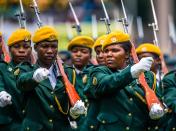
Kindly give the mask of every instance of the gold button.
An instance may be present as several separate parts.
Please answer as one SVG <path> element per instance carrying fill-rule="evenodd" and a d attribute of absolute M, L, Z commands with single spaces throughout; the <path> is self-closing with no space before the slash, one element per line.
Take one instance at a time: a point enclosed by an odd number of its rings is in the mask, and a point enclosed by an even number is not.
<path fill-rule="evenodd" d="M 127 126 L 126 129 L 127 130 L 129 130 L 131 128 Z"/>
<path fill-rule="evenodd" d="M 92 129 L 95 127 L 92 125 L 89 127 Z"/>
<path fill-rule="evenodd" d="M 28 127 L 25 129 L 28 131 L 31 129 Z"/>
<path fill-rule="evenodd" d="M 133 113 L 128 113 L 128 117 L 129 115 L 131 118 L 132 114 Z"/>
<path fill-rule="evenodd" d="M 155 130 L 158 130 L 159 129 L 157 125 L 155 128 Z"/>
<path fill-rule="evenodd" d="M 176 128 L 175 127 L 171 129 L 173 130 L 174 131 L 176 130 Z"/>
<path fill-rule="evenodd" d="M 22 110 L 23 115 L 25 112 L 25 110 Z"/>
<path fill-rule="evenodd" d="M 88 102 L 88 99 L 85 99 L 85 102 Z"/>
<path fill-rule="evenodd" d="M 152 128 L 148 127 L 148 131 L 149 130 Z"/>
<path fill-rule="evenodd" d="M 104 119 L 102 122 L 104 125 L 106 123 Z"/>
<path fill-rule="evenodd" d="M 50 108 L 53 108 L 53 105 L 50 105 Z"/>
<path fill-rule="evenodd" d="M 54 121 L 51 119 L 49 119 L 49 122 L 52 123 Z"/>
<path fill-rule="evenodd" d="M 131 101 L 133 101 L 133 98 L 128 99 Z"/>
<path fill-rule="evenodd" d="M 54 94 L 53 90 L 51 93 L 52 94 Z"/>

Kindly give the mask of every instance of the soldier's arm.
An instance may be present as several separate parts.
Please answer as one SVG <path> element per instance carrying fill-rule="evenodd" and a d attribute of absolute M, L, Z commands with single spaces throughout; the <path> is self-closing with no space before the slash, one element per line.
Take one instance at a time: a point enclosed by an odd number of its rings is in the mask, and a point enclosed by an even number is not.
<path fill-rule="evenodd" d="M 176 114 L 176 84 L 175 77 L 176 79 L 175 74 L 176 73 L 165 76 L 163 80 L 164 92 L 164 100 L 168 107 L 169 106 Z"/>
<path fill-rule="evenodd" d="M 0 92 L 5 90 L 5 88 L 3 76 L 1 72 L 0 73 Z"/>
<path fill-rule="evenodd" d="M 131 73 L 130 71 L 131 67 L 128 67 L 126 68 L 120 72 L 116 72 L 112 74 L 110 74 L 110 75 L 104 72 L 100 69 L 96 69 L 92 72 L 91 77 L 93 86 L 94 84 L 94 89 L 95 95 L 101 96 L 99 95 L 101 95 L 113 93 L 123 88 L 127 85 L 131 83 L 134 79 L 132 78 Z"/>
<path fill-rule="evenodd" d="M 38 84 L 34 79 L 33 81 L 33 75 L 35 71 L 36 70 L 31 70 L 33 69 L 27 66 L 20 66 L 15 70 L 19 70 L 19 74 L 17 74 L 17 87 L 22 91 L 30 91 L 34 89 Z"/>

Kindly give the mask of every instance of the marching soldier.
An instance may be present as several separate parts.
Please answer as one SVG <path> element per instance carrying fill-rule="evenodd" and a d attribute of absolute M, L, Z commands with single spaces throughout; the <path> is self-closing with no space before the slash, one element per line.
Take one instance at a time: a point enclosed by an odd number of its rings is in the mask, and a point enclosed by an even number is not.
<path fill-rule="evenodd" d="M 162 98 L 162 91 L 161 87 L 162 89 L 161 81 L 163 77 L 162 71 L 161 68 L 161 62 L 160 58 L 161 52 L 159 48 L 153 44 L 151 43 L 145 43 L 141 44 L 136 50 L 136 54 L 137 53 L 139 59 L 146 57 L 151 57 L 155 60 L 154 61 L 152 65 L 151 70 L 154 74 L 155 77 L 156 75 L 156 86 L 154 86 L 154 89 L 153 89 L 161 100 Z"/>
<path fill-rule="evenodd" d="M 2 47 L 2 33 L 0 31 L 0 62 L 3 58 L 3 54 Z"/>
<path fill-rule="evenodd" d="M 175 131 L 176 129 L 176 71 L 174 70 L 170 72 L 165 75 L 163 79 L 164 97 L 164 101 L 169 108 L 169 110 L 167 114 L 167 120 L 164 122 L 167 123 L 166 128 L 165 126 L 165 131 Z"/>
<path fill-rule="evenodd" d="M 0 65 L 0 130 L 3 131 L 19 131 L 20 129 L 21 124 L 24 117 L 25 98 L 23 94 L 17 89 L 16 84 L 16 77 L 14 72 L 15 68 L 20 62 L 29 61 L 30 61 L 31 51 L 32 51 L 31 44 L 31 34 L 28 30 L 22 29 L 17 29 L 16 31 L 12 33 L 8 40 L 8 45 L 11 56 L 11 61 L 10 63 L 6 63 L 6 62 L 1 60 Z"/>
<path fill-rule="evenodd" d="M 93 94 L 89 88 L 84 88 L 84 93 L 87 97 L 89 102 L 89 107 L 87 111 L 87 117 L 86 117 L 84 122 L 81 127 L 81 130 L 88 131 L 93 130 L 91 131 L 95 131 L 98 130 L 99 124 L 98 120 L 96 118 L 99 112 L 99 101 Z M 88 68 L 87 67 L 84 71 L 84 80 L 83 82 L 85 87 L 89 87 L 85 85 L 89 84 L 88 83 L 88 79 L 90 79 L 89 76 L 89 71 L 90 73 L 92 69 L 102 65 L 105 65 L 105 61 L 102 49 L 102 45 L 105 41 L 106 35 L 104 35 L 97 38 L 97 40 L 95 42 L 93 47 L 96 53 L 96 59 L 99 65 L 93 65 Z"/>
<path fill-rule="evenodd" d="M 86 68 L 87 65 L 89 65 L 89 62 L 92 56 L 91 53 L 92 53 L 92 49 L 94 42 L 94 41 L 91 37 L 85 36 L 78 36 L 76 37 L 72 40 L 70 42 L 68 46 L 68 49 L 71 53 L 72 57 L 73 68 L 74 67 L 76 71 L 76 80 L 77 82 L 76 89 L 80 96 L 86 103 L 88 102 L 86 97 L 83 93 L 83 80 L 82 82 L 83 78 L 83 69 Z"/>
<path fill-rule="evenodd" d="M 24 92 L 28 98 L 26 109 L 26 115 L 23 121 L 22 126 L 22 131 L 26 130 L 39 131 L 37 130 L 46 131 L 57 131 L 72 130 L 70 124 L 71 117 L 76 119 L 80 114 L 78 111 L 79 107 L 75 108 L 71 107 L 69 99 L 65 88 L 65 84 L 63 81 L 63 75 L 60 69 L 56 60 L 58 49 L 58 35 L 55 29 L 49 26 L 43 26 L 36 31 L 32 39 L 35 44 L 34 47 L 37 53 L 38 59 L 35 65 L 31 65 L 30 63 L 25 63 L 21 64 L 17 70 L 19 69 L 19 73 L 18 77 L 17 84 L 20 90 Z M 73 73 L 74 72 L 72 68 L 64 65 L 64 71 L 71 82 L 75 81 L 74 80 Z"/>
<path fill-rule="evenodd" d="M 90 73 L 91 77 L 87 85 L 90 90 L 93 90 L 94 95 L 99 99 L 99 108 L 100 106 L 99 112 L 97 116 L 97 120 L 101 123 L 98 130 L 103 131 L 116 131 L 114 130 L 122 131 L 127 130 L 136 131 L 147 130 L 150 128 L 149 121 L 158 117 L 157 115 L 161 109 L 157 110 L 153 109 L 149 112 L 147 107 L 146 102 L 144 97 L 145 93 L 140 86 L 136 81 L 136 80 L 142 72 L 144 72 L 148 83 L 151 88 L 153 85 L 153 77 L 152 73 L 144 71 L 149 71 L 153 61 L 153 58 L 150 57 L 142 58 L 139 63 L 132 66 L 129 63 L 130 56 L 131 50 L 131 45 L 129 35 L 121 32 L 113 32 L 108 35 L 102 47 L 104 54 L 106 66 L 100 66 L 94 69 Z"/>
<path fill-rule="evenodd" d="M 68 50 L 70 51 L 72 55 L 72 59 L 73 67 L 75 68 L 76 74 L 76 83 L 75 87 L 78 93 L 84 102 L 88 105 L 88 100 L 85 94 L 83 93 L 84 87 L 83 80 L 84 82 L 83 74 L 83 70 L 86 68 L 88 68 L 90 59 L 91 59 L 92 48 L 94 43 L 94 41 L 91 37 L 85 36 L 78 36 L 71 40 L 68 46 Z M 77 122 L 79 127 L 81 126 L 85 118 L 83 115 Z"/>

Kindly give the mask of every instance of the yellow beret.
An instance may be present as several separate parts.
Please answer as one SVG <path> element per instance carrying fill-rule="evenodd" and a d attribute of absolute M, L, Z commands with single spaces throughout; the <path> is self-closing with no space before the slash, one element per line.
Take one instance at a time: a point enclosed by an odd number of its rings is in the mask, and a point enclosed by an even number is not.
<path fill-rule="evenodd" d="M 52 41 L 58 40 L 58 32 L 52 27 L 48 26 L 44 26 L 42 27 L 37 30 L 36 31 L 34 34 L 33 38 L 32 39 L 33 43 L 37 43 L 45 40 Z"/>
<path fill-rule="evenodd" d="M 16 31 L 12 33 L 8 40 L 8 46 L 11 46 L 20 41 L 27 41 L 31 40 L 31 34 L 28 30 L 24 29 L 17 29 Z"/>
<path fill-rule="evenodd" d="M 93 47 L 94 41 L 91 37 L 87 36 L 76 36 L 76 37 L 72 39 L 69 43 L 68 48 L 68 50 L 72 50 L 70 49 L 74 46 L 81 46 L 91 48 Z"/>
<path fill-rule="evenodd" d="M 117 43 L 117 44 L 123 42 L 129 41 L 130 40 L 130 36 L 127 34 L 121 31 L 115 31 L 117 32 L 113 32 L 107 35 L 106 39 L 102 46 L 103 51 L 105 47 L 109 45 Z"/>
<path fill-rule="evenodd" d="M 93 48 L 94 46 L 94 49 L 99 46 L 102 46 L 106 39 L 107 35 L 103 35 L 99 37 L 98 37 L 96 41 L 95 42 Z"/>
<path fill-rule="evenodd" d="M 161 55 L 161 51 L 158 47 L 151 43 L 144 43 L 140 45 L 136 50 L 136 52 L 137 54 L 149 52 L 147 53 L 153 53 L 159 56 Z"/>

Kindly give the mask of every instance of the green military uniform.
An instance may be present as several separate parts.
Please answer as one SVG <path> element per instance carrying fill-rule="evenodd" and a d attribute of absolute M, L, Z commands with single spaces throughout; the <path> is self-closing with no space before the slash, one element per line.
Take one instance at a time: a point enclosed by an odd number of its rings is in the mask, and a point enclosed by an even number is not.
<path fill-rule="evenodd" d="M 0 108 L 0 130 L 3 131 L 19 131 L 20 129 L 20 128 L 24 113 L 25 99 L 23 96 L 23 95 L 18 89 L 16 86 L 16 78 L 13 72 L 15 68 L 16 65 L 13 62 L 7 63 L 3 61 L 1 61 L 0 66 L 0 91 L 5 91 L 11 95 L 12 97 L 12 105 L 8 105 L 2 108 Z"/>
<path fill-rule="evenodd" d="M 99 99 L 97 98 L 89 87 L 90 75 L 91 70 L 92 70 L 97 67 L 99 66 L 92 65 L 91 66 L 87 66 L 87 68 L 83 70 L 84 74 L 83 72 L 84 76 L 83 79 L 84 89 L 84 93 L 87 97 L 89 102 L 89 106 L 87 111 L 87 115 L 80 129 L 84 131 L 97 131 L 99 124 L 98 120 L 96 118 L 99 112 Z"/>
<path fill-rule="evenodd" d="M 165 75 L 165 77 L 163 79 L 164 95 L 164 100 L 166 104 L 169 108 L 169 112 L 167 114 L 167 120 L 164 122 L 168 124 L 166 125 L 165 130 L 168 131 L 172 131 L 176 130 L 176 71 L 174 71 L 176 70 L 172 71 Z"/>
<path fill-rule="evenodd" d="M 28 96 L 28 100 L 26 108 L 26 114 L 25 118 L 23 122 L 23 126 L 22 131 L 26 130 L 35 131 L 64 131 L 71 130 L 68 119 L 70 106 L 69 99 L 66 92 L 64 84 L 62 80 L 62 76 L 58 76 L 56 85 L 54 89 L 52 87 L 50 83 L 49 79 L 43 80 L 42 82 L 38 83 L 34 81 L 32 77 L 34 72 L 39 66 L 38 64 L 34 65 L 32 65 L 28 63 L 24 63 L 20 68 L 19 66 L 20 72 L 18 79 L 17 84 L 20 90 L 24 91 L 26 96 Z M 65 71 L 68 76 L 69 80 L 72 81 L 72 73 L 73 69 L 70 67 L 64 66 Z M 55 98 L 57 98 L 57 103 L 55 99 Z"/>
<path fill-rule="evenodd" d="M 92 89 L 93 91 L 95 96 L 99 98 L 99 105 L 100 109 L 97 118 L 100 123 L 100 126 L 98 130 L 103 131 L 122 131 L 127 130 L 134 131 L 149 130 L 152 128 L 150 124 L 149 112 L 147 106 L 145 102 L 144 92 L 142 88 L 137 84 L 136 80 L 133 79 L 131 75 L 130 68 L 132 67 L 127 67 L 126 69 L 119 71 L 113 71 L 109 69 L 109 68 L 105 66 L 101 66 L 96 68 L 92 70 L 91 75 L 91 79 L 89 87 L 91 91 Z M 153 85 L 153 77 L 152 73 L 146 73 L 146 79 L 150 87 L 154 86 Z"/>

